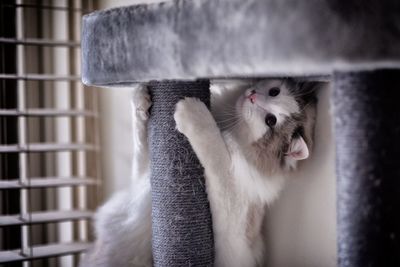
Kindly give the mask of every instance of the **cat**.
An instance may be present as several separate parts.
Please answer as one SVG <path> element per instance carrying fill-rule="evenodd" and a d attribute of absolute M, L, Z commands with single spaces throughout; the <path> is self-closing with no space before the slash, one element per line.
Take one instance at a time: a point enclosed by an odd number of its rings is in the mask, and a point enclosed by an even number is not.
<path fill-rule="evenodd" d="M 202 102 L 195 98 L 185 98 L 177 103 L 174 117 L 177 130 L 186 136 L 204 168 L 207 192 L 212 215 L 215 246 L 215 267 L 231 267 L 262 266 L 264 258 L 263 223 L 266 207 L 276 199 L 283 187 L 289 173 L 296 170 L 298 161 L 308 158 L 312 149 L 313 131 L 316 113 L 316 98 L 314 93 L 315 83 L 297 83 L 290 79 L 261 80 L 251 85 L 245 84 L 232 87 L 212 85 L 212 114 Z M 134 144 L 133 176 L 136 180 L 130 189 L 117 194 L 103 206 L 99 210 L 96 215 L 96 229 L 97 239 L 94 247 L 86 256 L 81 266 L 152 266 L 151 239 L 151 212 L 149 154 L 147 140 L 147 123 L 151 101 L 145 85 L 134 91 L 133 102 Z"/>

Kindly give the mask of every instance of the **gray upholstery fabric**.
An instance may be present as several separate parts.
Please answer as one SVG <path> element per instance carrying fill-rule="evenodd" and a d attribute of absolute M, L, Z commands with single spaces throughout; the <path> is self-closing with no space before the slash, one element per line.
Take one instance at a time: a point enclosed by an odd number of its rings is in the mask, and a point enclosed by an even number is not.
<path fill-rule="evenodd" d="M 185 82 L 167 81 L 152 82 L 148 85 L 151 92 L 153 104 L 151 111 L 149 130 L 151 165 L 152 172 L 151 177 L 152 199 L 153 251 L 154 266 L 166 267 L 185 266 L 213 266 L 214 248 L 211 218 L 205 187 L 202 167 L 186 138 L 175 130 L 175 123 L 173 116 L 176 102 L 185 96 L 201 98 L 209 107 L 210 101 L 209 81 L 203 81 Z"/>
<path fill-rule="evenodd" d="M 400 70 L 380 70 L 369 72 L 343 72 L 334 74 L 334 99 L 337 168 L 338 216 L 338 242 L 340 267 L 352 267 L 369 266 L 373 267 L 388 266 L 400 266 L 400 137 Z"/>
<path fill-rule="evenodd" d="M 82 41 L 83 59 L 83 80 L 86 84 L 103 85 L 155 79 L 180 79 L 253 76 L 329 74 L 334 69 L 344 69 L 373 68 L 379 66 L 400 66 L 400 6 L 397 0 L 354 0 L 350 1 L 336 0 L 194 0 L 180 0 L 159 4 L 123 7 L 90 14 L 84 17 Z"/>

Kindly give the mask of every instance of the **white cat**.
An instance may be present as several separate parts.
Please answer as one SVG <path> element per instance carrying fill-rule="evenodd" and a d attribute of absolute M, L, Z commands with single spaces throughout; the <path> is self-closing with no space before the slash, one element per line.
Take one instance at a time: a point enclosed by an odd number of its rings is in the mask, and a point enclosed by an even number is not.
<path fill-rule="evenodd" d="M 215 265 L 219 267 L 232 267 L 261 266 L 263 262 L 264 247 L 262 230 L 265 208 L 276 199 L 283 186 L 288 173 L 296 169 L 297 161 L 305 159 L 309 156 L 312 144 L 312 136 L 315 117 L 315 98 L 310 87 L 297 84 L 290 80 L 263 80 L 251 86 L 239 86 L 227 89 L 223 86 L 214 86 L 212 92 L 213 98 L 212 102 L 214 117 L 202 102 L 194 98 L 186 98 L 177 103 L 174 117 L 177 129 L 187 137 L 205 170 L 207 192 L 212 214 L 215 248 Z M 119 193 L 98 210 L 96 217 L 96 229 L 97 239 L 94 249 L 89 252 L 81 266 L 152 266 L 151 241 L 151 222 L 150 175 L 147 136 L 148 109 L 151 105 L 150 98 L 144 86 L 134 92 L 133 102 L 134 146 L 133 176 L 137 178 L 129 190 Z"/>

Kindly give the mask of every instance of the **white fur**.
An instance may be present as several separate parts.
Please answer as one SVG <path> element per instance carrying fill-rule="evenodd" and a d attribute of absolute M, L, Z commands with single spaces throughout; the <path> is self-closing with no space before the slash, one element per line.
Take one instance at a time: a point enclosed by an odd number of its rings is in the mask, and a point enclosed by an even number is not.
<path fill-rule="evenodd" d="M 285 178 L 281 172 L 268 176 L 249 162 L 242 149 L 262 136 L 268 129 L 264 122 L 265 114 L 271 112 L 277 115 L 277 126 L 292 112 L 298 112 L 298 106 L 279 80 L 259 82 L 254 88 L 259 94 L 255 104 L 250 103 L 246 97 L 245 88 L 249 88 L 247 84 L 235 86 L 234 90 L 228 86 L 212 86 L 214 116 L 209 111 L 203 103 L 194 98 L 186 98 L 177 103 L 174 116 L 177 130 L 186 135 L 205 170 L 206 186 L 212 214 L 216 256 L 215 265 L 219 267 L 249 267 L 262 264 L 264 246 L 261 233 L 249 240 L 246 231 L 252 227 L 249 223 L 248 216 L 250 208 L 255 206 L 263 213 L 263 207 L 276 199 L 283 186 Z M 87 257 L 85 266 L 151 266 L 151 209 L 147 133 L 147 113 L 150 103 L 146 89 L 142 87 L 136 90 L 133 98 L 134 148 L 133 174 L 136 180 L 127 191 L 119 193 L 99 209 L 96 218 L 96 227 L 97 241 L 95 249 Z M 243 114 L 239 127 L 228 127 L 232 123 L 223 116 L 224 104 L 233 107 L 231 111 Z M 268 97 L 262 89 L 280 85 L 282 91 L 279 99 Z M 230 130 L 221 132 L 226 126 Z M 219 121 L 218 127 L 214 117 Z M 101 260 L 93 260 L 96 256 Z M 262 223 L 258 217 L 258 223 Z"/>
<path fill-rule="evenodd" d="M 146 87 L 140 86 L 133 91 L 132 102 L 132 114 L 134 146 L 134 155 L 132 165 L 132 182 L 130 187 L 121 192 L 118 192 L 100 208 L 98 210 L 95 217 L 96 242 L 93 249 L 87 253 L 80 265 L 82 267 L 103 267 L 118 266 L 147 267 L 152 266 L 151 237 L 151 205 L 149 155 L 147 139 L 147 131 L 148 109 L 152 105 Z"/>
<path fill-rule="evenodd" d="M 233 104 L 240 113 L 244 114 L 244 120 L 247 127 L 240 126 L 231 132 L 226 132 L 222 135 L 213 117 L 203 103 L 196 99 L 188 98 L 180 101 L 177 105 L 174 117 L 179 131 L 186 135 L 200 161 L 205 168 L 206 186 L 212 214 L 216 256 L 216 266 L 236 267 L 254 266 L 262 263 L 262 253 L 264 249 L 262 240 L 248 240 L 245 233 L 246 229 L 248 210 L 250 205 L 269 204 L 277 197 L 284 183 L 284 177 L 279 174 L 272 177 L 267 177 L 252 165 L 248 161 L 241 150 L 241 146 L 257 140 L 268 130 L 264 122 L 265 114 L 270 111 L 278 114 L 278 125 L 282 120 L 281 116 L 287 116 L 292 112 L 299 111 L 295 101 L 291 96 L 292 103 L 286 91 L 282 89 L 283 98 L 290 105 L 278 105 L 278 100 L 273 99 L 269 104 L 266 100 L 267 96 L 260 94 L 260 99 L 256 101 L 262 108 L 256 107 L 242 95 L 237 102 Z M 255 89 L 261 91 L 261 87 L 281 86 L 280 81 L 270 81 L 257 84 Z M 245 130 L 246 134 L 242 135 L 241 130 Z"/>

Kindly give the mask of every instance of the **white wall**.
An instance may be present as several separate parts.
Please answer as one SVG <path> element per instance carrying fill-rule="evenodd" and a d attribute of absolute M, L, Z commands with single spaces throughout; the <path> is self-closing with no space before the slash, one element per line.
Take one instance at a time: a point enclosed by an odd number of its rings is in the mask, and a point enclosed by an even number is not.
<path fill-rule="evenodd" d="M 331 122 L 329 104 L 329 88 L 323 88 L 319 97 L 315 149 L 311 160 L 303 166 L 298 177 L 293 177 L 284 191 L 281 198 L 272 206 L 268 218 L 268 252 L 270 259 L 270 267 L 330 267 L 336 266 L 335 199 L 334 147 L 331 130 Z M 102 130 L 101 134 L 103 148 L 102 169 L 105 180 L 104 187 L 105 196 L 109 197 L 111 193 L 126 186 L 130 180 L 131 150 L 132 146 L 130 112 L 130 103 L 131 89 L 114 89 L 102 89 L 100 96 L 101 106 Z M 99 8 L 106 8 L 146 2 L 161 2 L 157 0 L 146 1 L 140 0 L 101 0 Z"/>
<path fill-rule="evenodd" d="M 132 150 L 133 146 L 132 139 L 132 127 L 130 117 L 131 112 L 130 105 L 131 88 L 101 88 L 99 96 L 100 104 L 99 104 L 101 123 L 101 166 L 103 181 L 102 189 L 105 200 L 110 197 L 112 193 L 127 186 L 130 180 Z"/>
<path fill-rule="evenodd" d="M 334 143 L 331 122 L 329 99 L 331 89 L 327 86 L 320 90 L 318 97 L 318 110 L 315 137 L 315 145 L 312 156 L 301 168 L 297 176 L 292 178 L 285 188 L 281 197 L 271 208 L 268 218 L 268 226 L 270 262 L 272 267 L 330 267 L 336 266 L 336 217 L 335 174 Z"/>

